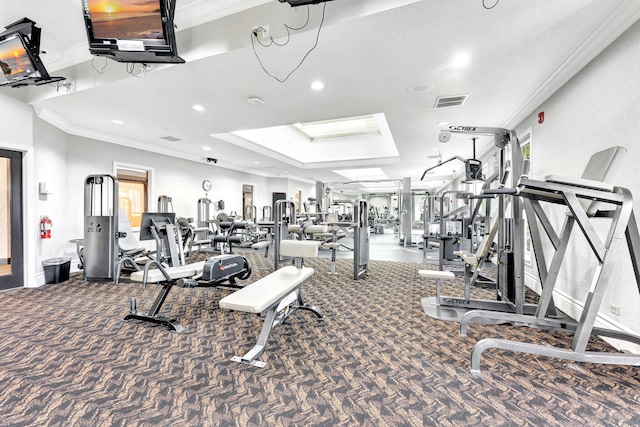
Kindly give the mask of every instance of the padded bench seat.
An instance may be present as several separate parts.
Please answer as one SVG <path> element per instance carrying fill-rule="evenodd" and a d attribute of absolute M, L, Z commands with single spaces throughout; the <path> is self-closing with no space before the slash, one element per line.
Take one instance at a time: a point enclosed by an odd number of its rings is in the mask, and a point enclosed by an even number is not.
<path fill-rule="evenodd" d="M 454 279 L 455 277 L 454 273 L 449 271 L 429 270 L 419 270 L 418 273 L 421 277 L 429 278 L 434 279 Z"/>
<path fill-rule="evenodd" d="M 261 279 L 227 296 L 220 300 L 219 305 L 221 308 L 252 313 L 261 313 L 275 305 L 297 288 L 314 273 L 314 269 L 306 267 L 299 269 L 294 266 L 285 266 Z"/>
<path fill-rule="evenodd" d="M 269 241 L 261 241 L 251 245 L 252 248 L 257 250 L 260 249 L 267 247 L 271 244 Z"/>
<path fill-rule="evenodd" d="M 579 178 L 569 176 L 557 175 L 548 175 L 545 177 L 545 181 L 549 182 L 585 188 L 603 191 L 612 192 L 614 188 L 612 184 L 600 181 L 593 180 L 589 179 Z"/>
<path fill-rule="evenodd" d="M 477 266 L 479 261 L 478 257 L 474 254 L 469 252 L 463 251 L 453 251 L 453 255 L 455 255 L 461 258 L 465 263 L 473 266 Z"/>
<path fill-rule="evenodd" d="M 188 278 L 193 277 L 202 273 L 204 267 L 205 261 L 201 261 L 195 263 L 174 267 L 167 267 L 163 269 L 169 275 L 171 280 L 176 280 L 182 278 Z M 146 282 L 144 279 L 145 270 L 133 272 L 130 277 L 132 281 L 147 283 L 159 283 L 167 279 L 160 269 L 149 269 L 147 272 Z"/>

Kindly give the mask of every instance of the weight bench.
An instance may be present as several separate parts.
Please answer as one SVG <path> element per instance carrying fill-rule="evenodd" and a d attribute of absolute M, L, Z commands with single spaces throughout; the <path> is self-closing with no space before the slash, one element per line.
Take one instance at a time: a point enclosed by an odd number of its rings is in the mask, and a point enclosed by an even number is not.
<path fill-rule="evenodd" d="M 313 268 L 303 267 L 303 257 L 317 257 L 318 243 L 310 241 L 304 241 L 282 240 L 280 247 L 280 253 L 285 256 L 295 256 L 295 265 L 286 266 L 277 270 L 263 278 L 225 297 L 219 301 L 219 306 L 224 309 L 233 310 L 265 315 L 263 325 L 255 346 L 244 355 L 232 357 L 232 361 L 259 367 L 264 367 L 265 363 L 256 359 L 264 351 L 271 332 L 274 327 L 285 322 L 289 316 L 299 309 L 308 310 L 315 314 L 318 319 L 323 319 L 324 315 L 315 307 L 306 303 L 301 294 L 301 286 L 315 273 Z"/>
<path fill-rule="evenodd" d="M 251 273 L 251 267 L 246 258 L 236 255 L 220 255 L 200 262 L 174 267 L 165 267 L 155 259 L 147 264 L 144 270 L 132 273 L 131 280 L 137 282 L 142 282 L 144 288 L 148 282 L 160 285 L 161 289 L 148 313 L 137 312 L 135 297 L 131 298 L 130 305 L 130 313 L 125 316 L 124 320 L 134 319 L 164 325 L 177 332 L 181 332 L 185 329 L 176 319 L 163 316 L 158 314 L 169 293 L 174 286 L 186 288 L 203 287 L 211 287 L 222 286 L 226 281 L 230 287 L 239 287 L 235 283 L 236 277 L 244 281 Z M 150 269 L 154 264 L 158 269 Z"/>

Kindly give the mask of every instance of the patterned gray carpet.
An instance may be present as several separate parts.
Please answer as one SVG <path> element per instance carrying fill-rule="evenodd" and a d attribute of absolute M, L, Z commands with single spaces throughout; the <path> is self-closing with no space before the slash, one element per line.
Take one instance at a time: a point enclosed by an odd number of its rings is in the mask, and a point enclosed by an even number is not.
<path fill-rule="evenodd" d="M 159 288 L 150 284 L 144 291 L 139 284 L 86 283 L 74 274 L 68 282 L 0 293 L 4 321 L 0 333 L 0 426 L 336 426 L 441 426 L 516 425 L 527 426 L 640 425 L 640 368 L 584 364 L 488 349 L 483 356 L 483 377 L 471 376 L 469 358 L 472 345 L 483 337 L 501 337 L 568 347 L 571 336 L 521 327 L 473 325 L 467 338 L 459 336 L 457 324 L 428 318 L 422 310 L 420 298 L 434 295 L 435 284 L 418 277 L 419 264 L 371 261 L 369 277 L 356 282 L 351 279 L 352 267 L 350 260 L 338 259 L 338 276 L 328 275 L 328 258 L 306 260 L 317 271 L 304 289 L 305 297 L 327 315 L 321 322 L 303 310 L 291 316 L 291 324 L 277 327 L 261 360 L 268 362 L 262 369 L 230 362 L 231 355 L 242 354 L 253 346 L 262 322 L 258 316 L 218 309 L 217 301 L 231 290 L 174 288 L 162 311 L 178 318 L 187 331 L 177 334 L 164 327 L 136 321 L 121 321 L 128 311 L 130 297 L 137 297 L 139 311 L 150 306 Z M 593 339 L 589 349 L 613 351 L 598 339 Z M 260 253 L 246 254 L 254 266 L 261 265 Z M 256 268 L 248 283 L 267 273 Z M 477 290 L 491 299 L 492 291 Z M 446 289 L 449 294 L 461 291 L 453 287 Z"/>

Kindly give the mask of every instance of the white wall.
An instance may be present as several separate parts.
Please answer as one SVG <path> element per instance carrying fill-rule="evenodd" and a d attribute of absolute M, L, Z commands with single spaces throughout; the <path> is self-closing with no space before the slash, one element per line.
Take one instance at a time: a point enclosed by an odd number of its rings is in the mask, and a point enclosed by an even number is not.
<path fill-rule="evenodd" d="M 185 160 L 75 136 L 70 136 L 68 148 L 68 165 L 69 185 L 72 190 L 70 205 L 75 207 L 74 212 L 69 213 L 78 225 L 76 232 L 82 234 L 81 222 L 83 215 L 84 181 L 87 176 L 93 174 L 113 174 L 114 162 L 153 169 L 153 192 L 149 208 L 156 211 L 158 195 L 166 195 L 171 197 L 174 210 L 178 216 L 197 218 L 197 200 L 206 196 L 201 185 L 203 180 L 207 179 L 211 181 L 213 186 L 207 195 L 212 201 L 225 200 L 225 213 L 233 210 L 242 213 L 242 182 L 250 182 L 256 185 L 256 202 L 265 204 L 266 196 L 264 192 L 267 187 L 265 178 L 245 173 L 228 170 L 213 165 Z M 212 210 L 211 215 L 215 216 L 216 212 Z"/>
<path fill-rule="evenodd" d="M 554 173 L 580 177 L 589 158 L 593 153 L 614 145 L 627 146 L 628 150 L 614 184 L 619 186 L 629 188 L 636 198 L 634 205 L 635 211 L 639 213 L 640 182 L 637 178 L 638 165 L 640 161 L 640 146 L 637 141 L 640 134 L 640 43 L 640 22 L 636 24 L 625 33 L 516 128 L 522 134 L 527 128 L 532 127 L 532 178 L 543 179 L 546 174 Z M 628 252 L 624 252 L 615 260 L 616 264 L 600 313 L 601 321 L 640 335 L 640 298 Z M 574 317 L 578 316 L 589 288 L 596 262 L 582 234 L 576 228 L 558 281 L 556 303 L 561 309 Z M 557 226 L 564 220 L 565 208 L 547 209 Z M 601 233 L 607 230 L 608 220 L 600 219 L 596 222 Z M 620 316 L 614 316 L 608 311 L 611 304 L 620 307 Z M 537 123 L 539 111 L 544 111 L 544 124 Z M 636 351 L 640 351 L 637 347 L 625 346 Z"/>
<path fill-rule="evenodd" d="M 36 225 L 40 217 L 47 216 L 51 219 L 53 227 L 51 239 L 41 239 L 37 235 L 35 242 L 36 272 L 38 283 L 44 282 L 42 260 L 55 257 L 73 255 L 75 251 L 68 243 L 70 232 L 73 228 L 73 222 L 69 221 L 69 186 L 67 170 L 67 137 L 65 133 L 45 122 L 35 118 L 33 132 L 35 153 L 34 168 L 34 177 L 36 189 L 40 182 L 45 182 L 50 195 L 41 195 L 36 191 L 34 196 L 35 204 Z M 74 238 L 83 238 L 80 233 Z M 27 241 L 27 247 L 31 243 Z"/>
<path fill-rule="evenodd" d="M 0 133 L 0 147 L 5 148 L 13 148 L 18 146 L 25 147 L 29 147 L 33 145 L 33 111 L 31 107 L 0 92 L 0 110 L 3 114 L 0 114 L 0 129 L 3 129 Z M 16 89 L 4 88 L 3 90 L 20 90 Z"/>
<path fill-rule="evenodd" d="M 206 196 L 201 186 L 203 180 L 208 179 L 214 186 L 207 195 L 212 201 L 225 200 L 225 212 L 235 211 L 242 213 L 242 183 L 250 183 L 255 186 L 255 206 L 271 205 L 271 191 L 283 191 L 293 196 L 292 189 L 302 189 L 304 194 L 311 195 L 315 185 L 285 178 L 271 179 L 246 173 L 229 170 L 205 163 L 194 162 L 86 138 L 68 135 L 33 115 L 31 108 L 18 103 L 16 107 L 22 111 L 19 120 L 28 119 L 27 132 L 20 138 L 26 141 L 29 137 L 34 143 L 33 151 L 34 165 L 30 168 L 33 206 L 31 217 L 28 223 L 32 229 L 30 238 L 25 239 L 28 254 L 32 254 L 33 262 L 27 270 L 27 286 L 37 286 L 44 283 L 42 260 L 53 257 L 70 256 L 74 258 L 72 269 L 76 264 L 75 245 L 68 240 L 83 237 L 84 211 L 84 183 L 87 175 L 114 174 L 114 164 L 135 165 L 153 170 L 152 196 L 150 202 L 150 210 L 156 210 L 158 195 L 171 196 L 176 215 L 197 218 L 197 200 Z M 53 219 L 53 239 L 41 240 L 37 234 L 38 219 L 43 214 Z M 35 191 L 38 182 L 46 182 L 48 189 L 52 194 L 41 196 Z M 214 217 L 218 212 L 211 208 L 210 216 Z"/>

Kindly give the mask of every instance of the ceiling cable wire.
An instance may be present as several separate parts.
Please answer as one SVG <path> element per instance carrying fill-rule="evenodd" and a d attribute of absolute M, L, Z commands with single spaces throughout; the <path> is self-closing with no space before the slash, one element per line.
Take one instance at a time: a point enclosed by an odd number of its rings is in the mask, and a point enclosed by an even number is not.
<path fill-rule="evenodd" d="M 100 74 L 103 74 L 107 66 L 107 60 L 105 57 L 105 63 L 103 67 L 101 68 L 97 68 L 94 62 L 97 57 L 98 56 L 93 56 L 90 63 L 93 69 Z"/>
<path fill-rule="evenodd" d="M 258 39 L 257 34 L 261 31 L 266 31 L 264 27 L 259 27 L 253 30 L 253 35 L 261 46 L 265 47 L 269 47 L 273 44 L 280 46 L 284 46 L 288 44 L 290 40 L 291 36 L 290 30 L 298 31 L 304 29 L 308 24 L 310 20 L 310 8 L 307 4 L 307 16 L 305 24 L 300 27 L 292 27 L 286 24 L 283 24 L 287 31 L 287 38 L 286 42 L 280 44 L 275 41 L 272 36 L 269 36 L 270 41 L 268 44 L 264 44 Z"/>
<path fill-rule="evenodd" d="M 495 2 L 492 6 L 488 7 L 487 4 L 487 0 L 482 0 L 483 7 L 488 10 L 493 9 L 495 7 L 496 7 L 500 0 L 495 0 Z"/>
<path fill-rule="evenodd" d="M 324 3 L 323 8 L 321 21 L 319 26 L 314 45 L 307 52 L 296 67 L 283 79 L 279 78 L 268 71 L 263 64 L 256 50 L 254 39 L 254 36 L 257 41 L 257 33 L 260 29 L 265 30 L 262 28 L 258 28 L 250 33 L 251 42 L 254 53 L 263 71 L 270 77 L 281 83 L 286 82 L 291 75 L 302 65 L 310 53 L 318 46 L 319 38 L 323 25 L 325 17 L 326 3 Z M 306 22 L 302 27 L 296 28 L 285 25 L 287 29 L 288 37 L 286 42 L 281 44 L 276 43 L 271 36 L 271 43 L 264 45 L 258 41 L 258 44 L 264 47 L 269 47 L 274 44 L 278 46 L 284 46 L 289 43 L 290 37 L 290 30 L 297 30 L 305 28 L 309 21 L 309 14 Z M 306 9 L 310 9 L 308 5 Z"/>

